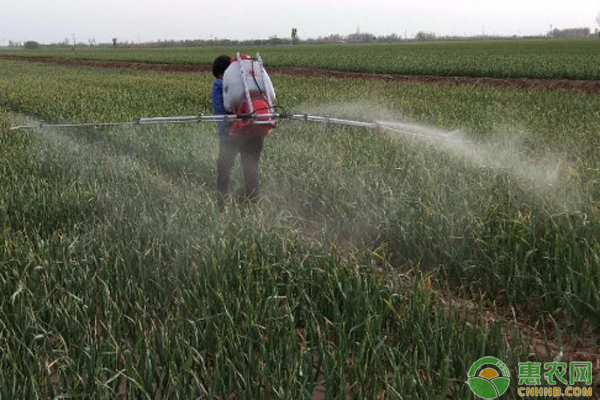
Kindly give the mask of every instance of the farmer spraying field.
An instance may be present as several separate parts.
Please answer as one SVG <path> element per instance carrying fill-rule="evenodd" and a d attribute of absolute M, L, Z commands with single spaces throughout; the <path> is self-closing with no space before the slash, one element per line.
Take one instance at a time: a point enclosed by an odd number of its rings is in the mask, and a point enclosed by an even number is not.
<path fill-rule="evenodd" d="M 230 177 L 236 156 L 240 153 L 245 185 L 245 197 L 248 202 L 254 203 L 260 198 L 259 162 L 265 137 L 274 129 L 279 119 L 288 119 L 333 125 L 383 130 L 410 136 L 432 138 L 422 133 L 404 130 L 385 122 L 370 122 L 299 113 L 295 114 L 287 112 L 283 107 L 274 105 L 275 90 L 259 53 L 254 59 L 248 55 L 238 53 L 233 59 L 226 55 L 222 55 L 213 60 L 212 73 L 215 79 L 212 85 L 211 96 L 214 115 L 153 117 L 147 118 L 135 118 L 128 122 L 102 122 L 47 124 L 41 121 L 38 125 L 16 126 L 10 130 L 54 128 L 105 127 L 204 122 L 216 122 L 219 139 L 219 153 L 217 163 L 217 185 L 219 210 L 223 210 L 229 196 Z"/>
<path fill-rule="evenodd" d="M 254 125 L 268 118 L 251 102 L 226 109 L 226 74 L 221 81 L 224 109 L 214 115 L 208 91 L 215 79 L 211 73 L 178 74 L 130 69 L 99 70 L 1 60 L 0 101 L 7 111 L 0 111 L 0 217 L 3 221 L 0 276 L 3 304 L 0 308 L 0 398 L 68 397 L 289 398 L 474 398 L 468 380 L 495 379 L 488 369 L 470 372 L 469 367 L 493 355 L 511 371 L 511 384 L 503 398 L 517 398 L 520 364 L 543 366 L 571 360 L 590 363 L 596 379 L 599 270 L 598 158 L 600 98 L 563 91 L 432 85 L 272 74 L 280 102 L 304 113 L 292 114 L 276 106 L 269 113 L 281 125 L 269 135 L 260 166 L 261 193 L 269 193 L 269 203 L 247 210 L 227 204 L 228 212 L 217 213 L 214 165 L 220 137 L 215 134 L 215 122 L 226 122 L 228 138 L 244 123 Z M 9 126 L 31 123 L 31 132 L 9 131 Z M 38 121 L 42 118 L 66 126 L 60 129 Z M 237 61 L 224 70 L 238 75 Z M 95 128 L 79 122 L 96 120 Z M 210 56 L 210 66 L 221 51 Z"/>
<path fill-rule="evenodd" d="M 522 157 L 509 148 L 504 149 L 502 144 L 485 147 L 471 141 L 458 131 L 443 131 L 413 124 L 394 121 L 365 121 L 302 113 L 291 113 L 281 106 L 274 106 L 275 94 L 274 88 L 259 53 L 254 59 L 248 55 L 237 53 L 234 59 L 224 54 L 213 60 L 212 73 L 215 79 L 212 84 L 211 97 L 214 115 L 178 116 L 136 118 L 129 122 L 103 122 L 52 124 L 41 123 L 34 125 L 14 127 L 10 130 L 28 129 L 124 126 L 210 122 L 216 122 L 219 141 L 219 152 L 217 162 L 217 207 L 223 212 L 229 196 L 231 173 L 236 157 L 240 154 L 245 187 L 245 200 L 254 204 L 260 197 L 259 163 L 265 138 L 274 128 L 279 120 L 291 120 L 320 123 L 329 126 L 341 126 L 361 128 L 386 133 L 395 137 L 411 137 L 428 143 L 449 154 L 469 159 L 481 166 L 510 170 L 513 175 L 532 181 L 536 187 L 551 184 L 556 178 L 557 170 L 522 161 Z M 326 107 L 320 106 L 321 111 L 329 111 Z M 341 111 L 333 109 L 333 114 Z"/>

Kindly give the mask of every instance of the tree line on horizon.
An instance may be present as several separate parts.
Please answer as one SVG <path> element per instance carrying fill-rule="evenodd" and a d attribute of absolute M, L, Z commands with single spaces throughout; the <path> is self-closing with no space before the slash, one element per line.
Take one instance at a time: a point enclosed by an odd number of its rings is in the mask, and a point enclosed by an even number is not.
<path fill-rule="evenodd" d="M 9 41 L 7 48 L 37 49 L 42 48 L 107 48 L 111 47 L 142 48 L 199 47 L 222 46 L 249 46 L 315 44 L 350 43 L 389 43 L 409 41 L 464 40 L 534 38 L 581 38 L 600 37 L 600 33 L 597 27 L 593 33 L 590 28 L 580 28 L 554 29 L 545 34 L 524 36 L 481 35 L 465 36 L 439 36 L 434 32 L 420 31 L 411 39 L 406 34 L 402 36 L 395 33 L 377 36 L 371 33 L 358 31 L 348 35 L 334 34 L 313 38 L 301 39 L 296 28 L 293 27 L 291 36 L 281 38 L 275 35 L 265 39 L 234 40 L 225 38 L 173 40 L 162 40 L 143 42 L 119 41 L 116 37 L 105 43 L 97 43 L 95 39 L 90 39 L 86 42 L 72 42 L 67 37 L 64 41 L 45 44 L 33 40 L 22 42 Z"/>

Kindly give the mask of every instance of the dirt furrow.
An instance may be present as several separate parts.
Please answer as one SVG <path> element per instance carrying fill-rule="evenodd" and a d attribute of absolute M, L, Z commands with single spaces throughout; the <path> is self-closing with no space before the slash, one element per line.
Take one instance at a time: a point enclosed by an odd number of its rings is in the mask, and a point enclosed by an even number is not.
<path fill-rule="evenodd" d="M 428 84 L 445 84 L 471 86 L 496 87 L 511 87 L 546 90 L 550 89 L 595 94 L 600 93 L 600 80 L 541 79 L 523 78 L 500 78 L 453 76 L 409 75 L 383 74 L 364 73 L 294 67 L 270 67 L 268 71 L 284 74 L 299 76 L 327 77 L 395 82 L 410 82 Z M 132 68 L 142 70 L 151 70 L 185 72 L 208 72 L 212 68 L 207 65 L 181 64 L 167 64 L 134 62 L 70 59 L 51 57 L 37 57 L 6 55 L 0 55 L 0 59 L 6 59 L 55 64 L 69 66 L 85 66 L 99 68 Z"/>

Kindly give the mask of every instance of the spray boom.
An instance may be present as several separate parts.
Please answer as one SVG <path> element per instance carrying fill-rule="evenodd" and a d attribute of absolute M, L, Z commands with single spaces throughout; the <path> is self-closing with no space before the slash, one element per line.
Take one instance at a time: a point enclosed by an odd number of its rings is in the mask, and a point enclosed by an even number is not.
<path fill-rule="evenodd" d="M 271 125 L 280 120 L 292 120 L 317 123 L 333 126 L 342 126 L 382 130 L 406 136 L 428 139 L 437 141 L 451 139 L 452 133 L 447 133 L 446 137 L 434 136 L 412 129 L 408 126 L 400 126 L 396 123 L 392 123 L 376 121 L 372 122 L 339 118 L 328 116 L 313 115 L 304 113 L 294 113 L 280 112 L 278 113 L 254 114 L 211 115 L 135 118 L 126 122 L 106 122 L 50 124 L 43 122 L 33 125 L 26 125 L 11 127 L 9 131 L 69 128 L 137 126 L 142 125 L 158 125 L 210 122 L 250 121 L 256 125 L 267 124 Z"/>
<path fill-rule="evenodd" d="M 103 122 L 81 123 L 72 123 L 50 124 L 42 122 L 34 125 L 26 125 L 11 127 L 10 131 L 21 130 L 48 129 L 55 128 L 103 127 L 131 126 L 144 125 L 153 125 L 187 123 L 247 121 L 252 120 L 252 123 L 259 125 L 265 123 L 272 124 L 274 120 L 280 120 L 285 119 L 321 123 L 333 125 L 349 126 L 367 128 L 377 128 L 381 124 L 374 122 L 368 122 L 336 118 L 331 117 L 306 114 L 291 114 L 284 112 L 279 113 L 251 114 L 213 115 L 183 116 L 136 118 L 126 122 Z"/>

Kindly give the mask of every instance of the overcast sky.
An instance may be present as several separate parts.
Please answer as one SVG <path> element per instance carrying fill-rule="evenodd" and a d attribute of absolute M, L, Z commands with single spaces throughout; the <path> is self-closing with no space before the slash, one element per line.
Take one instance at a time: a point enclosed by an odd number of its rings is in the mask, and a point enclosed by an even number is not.
<path fill-rule="evenodd" d="M 326 36 L 332 33 L 349 34 L 359 30 L 379 35 L 395 33 L 403 36 L 406 31 L 411 38 L 420 30 L 435 32 L 439 35 L 471 35 L 476 34 L 527 35 L 547 32 L 551 26 L 560 28 L 575 27 L 598 27 L 595 19 L 600 11 L 600 0 L 504 0 L 500 1 L 482 0 L 352 0 L 344 1 L 322 0 L 299 0 L 286 2 L 282 0 L 216 0 L 212 1 L 178 0 L 0 0 L 0 45 L 5 45 L 9 40 L 18 41 L 34 40 L 46 43 L 62 41 L 75 35 L 77 41 L 86 42 L 92 38 L 99 42 L 108 42 L 115 36 L 121 41 L 154 41 L 158 39 L 198 39 L 223 38 L 240 39 L 267 38 L 271 36 L 288 37 L 292 27 L 296 27 L 301 38 Z"/>

